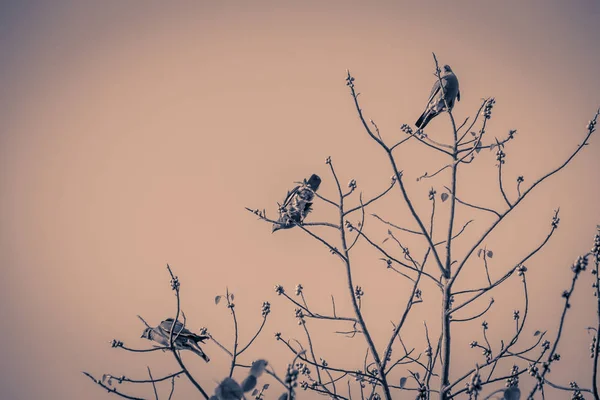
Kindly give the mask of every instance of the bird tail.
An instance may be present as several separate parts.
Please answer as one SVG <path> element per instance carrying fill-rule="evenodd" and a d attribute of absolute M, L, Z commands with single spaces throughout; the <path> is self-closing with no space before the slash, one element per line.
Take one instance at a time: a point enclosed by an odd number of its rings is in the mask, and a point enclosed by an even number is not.
<path fill-rule="evenodd" d="M 418 129 L 424 129 L 431 120 L 432 118 L 436 116 L 436 113 L 429 109 L 424 111 L 415 124 Z"/>
<path fill-rule="evenodd" d="M 287 229 L 292 226 L 288 226 L 285 221 L 281 218 L 279 219 L 278 219 L 277 223 L 274 223 L 272 229 L 272 233 L 282 229 Z"/>
<path fill-rule="evenodd" d="M 210 360 L 209 358 L 202 350 L 198 345 L 191 345 L 189 348 L 190 350 L 199 356 L 207 362 L 211 361 Z"/>

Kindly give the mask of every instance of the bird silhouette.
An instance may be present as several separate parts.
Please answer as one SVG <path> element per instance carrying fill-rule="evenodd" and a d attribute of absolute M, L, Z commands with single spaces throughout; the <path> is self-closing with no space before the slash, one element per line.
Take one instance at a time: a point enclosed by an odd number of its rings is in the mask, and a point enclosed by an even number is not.
<path fill-rule="evenodd" d="M 449 65 L 444 65 L 441 79 L 436 80 L 434 84 L 425 109 L 419 118 L 416 123 L 417 128 L 424 129 L 431 120 L 445 110 L 447 105 L 449 112 L 453 109 L 455 101 L 456 100 L 460 101 L 459 81 Z M 440 90 L 440 81 L 442 82 L 443 90 Z"/>
<path fill-rule="evenodd" d="M 272 232 L 282 229 L 288 229 L 303 222 L 305 218 L 312 208 L 312 202 L 321 182 L 321 178 L 317 174 L 312 174 L 310 178 L 288 192 L 283 203 L 279 208 L 279 217 L 276 223 L 273 224 Z"/>
<path fill-rule="evenodd" d="M 149 327 L 144 330 L 141 337 L 158 343 L 163 346 L 167 347 L 170 345 L 171 329 L 173 329 L 172 337 L 175 348 L 179 350 L 190 350 L 202 358 L 207 362 L 211 361 L 209 358 L 198 345 L 198 342 L 202 343 L 210 337 L 206 335 L 198 335 L 185 328 L 181 322 L 177 321 L 173 325 L 174 319 L 172 318 L 168 318 L 160 323 L 156 328 Z"/>

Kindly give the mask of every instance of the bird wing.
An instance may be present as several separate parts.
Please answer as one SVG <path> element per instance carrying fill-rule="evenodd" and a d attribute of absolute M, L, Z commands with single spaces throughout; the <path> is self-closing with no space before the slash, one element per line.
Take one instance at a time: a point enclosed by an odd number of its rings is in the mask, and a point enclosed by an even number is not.
<path fill-rule="evenodd" d="M 197 344 L 198 342 L 203 343 L 208 339 L 209 339 L 209 335 L 199 335 L 195 333 L 191 332 L 186 332 L 188 333 L 182 334 L 186 339 L 188 339 L 194 343 Z"/>
<path fill-rule="evenodd" d="M 297 193 L 301 186 L 299 185 L 297 186 L 287 193 L 286 197 L 282 205 L 281 204 L 281 208 L 287 208 L 287 207 L 291 202 L 292 201 L 295 194 Z"/>
<path fill-rule="evenodd" d="M 177 336 L 180 338 L 183 338 L 191 340 L 197 343 L 198 342 L 204 343 L 205 340 L 209 339 L 209 336 L 205 335 L 198 335 L 192 332 L 185 328 L 181 322 L 177 321 L 173 329 L 173 333 L 174 337 Z M 158 328 L 161 334 L 167 338 L 170 336 L 171 327 L 173 324 L 173 319 L 169 318 L 161 323 Z"/>
<path fill-rule="evenodd" d="M 437 79 L 433 86 L 429 97 L 427 103 L 428 104 L 430 103 L 439 91 L 440 89 L 440 81 L 438 80 Z"/>
<path fill-rule="evenodd" d="M 173 328 L 172 328 L 174 319 L 169 318 L 166 320 L 161 322 L 159 328 L 168 338 L 172 329 L 173 329 L 173 334 L 182 336 L 183 335 L 188 335 L 192 333 L 186 328 L 183 325 L 180 321 L 176 321 Z"/>
<path fill-rule="evenodd" d="M 160 344 L 163 346 L 168 346 L 169 342 L 167 338 L 159 327 L 154 327 L 156 328 L 151 328 L 151 331 L 148 339 Z"/>

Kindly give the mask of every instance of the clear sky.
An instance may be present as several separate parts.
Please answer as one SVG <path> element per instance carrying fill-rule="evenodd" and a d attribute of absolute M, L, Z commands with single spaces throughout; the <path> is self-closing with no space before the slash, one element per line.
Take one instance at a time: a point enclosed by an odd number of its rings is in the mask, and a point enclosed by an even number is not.
<path fill-rule="evenodd" d="M 168 261 L 181 279 L 184 307 L 191 330 L 205 326 L 225 343 L 231 343 L 231 322 L 226 309 L 212 300 L 227 288 L 235 293 L 244 341 L 260 323 L 260 305 L 268 299 L 274 314 L 248 358 L 267 357 L 281 373 L 290 357 L 272 338 L 276 330 L 288 337 L 302 337 L 291 307 L 272 291 L 278 282 L 290 290 L 301 281 L 310 302 L 329 310 L 330 293 L 338 299 L 341 312 L 348 309 L 342 270 L 326 250 L 297 230 L 270 233 L 270 227 L 246 213 L 244 206 L 265 208 L 272 214 L 293 182 L 317 173 L 324 177 L 321 192 L 332 197 L 336 192 L 324 162 L 331 155 L 344 182 L 354 177 L 367 198 L 387 186 L 391 173 L 383 154 L 362 130 L 344 82 L 346 67 L 354 74 L 365 114 L 376 121 L 386 139 L 401 138 L 400 125 L 417 121 L 433 81 L 432 50 L 457 73 L 463 97 L 454 110 L 459 119 L 474 113 L 483 97 L 494 96 L 497 102 L 489 129 L 490 138 L 518 128 L 517 138 L 507 149 L 506 173 L 511 183 L 521 174 L 528 183 L 560 163 L 584 137 L 585 126 L 600 104 L 600 4 L 597 0 L 545 1 L 203 1 L 191 2 L 127 1 L 0 1 L 0 318 L 3 336 L 0 342 L 0 397 L 7 400 L 52 399 L 104 399 L 110 396 L 81 375 L 80 370 L 145 378 L 147 364 L 158 373 L 177 369 L 168 354 L 134 355 L 111 349 L 107 342 L 117 337 L 133 347 L 144 347 L 138 313 L 153 324 L 171 315 L 175 307 L 165 266 Z M 589 249 L 600 217 L 600 139 L 597 135 L 570 167 L 545 184 L 485 243 L 496 252 L 491 271 L 498 276 L 545 237 L 554 208 L 561 207 L 561 226 L 547 251 L 531 261 L 531 331 L 554 329 L 573 258 Z M 376 341 L 383 347 L 408 286 L 380 263 L 366 245 L 357 250 L 356 281 L 365 290 L 364 308 Z M 594 311 L 589 279 L 577 297 L 569 320 L 573 325 L 555 373 L 568 380 L 589 380 L 589 337 L 584 328 L 593 322 Z M 449 176 L 418 182 L 414 178 L 443 166 L 443 160 L 415 143 L 400 151 L 398 160 L 420 211 L 428 210 L 427 191 L 434 185 L 441 194 Z M 476 203 L 502 207 L 492 153 L 486 154 L 461 175 L 460 192 Z M 364 355 L 364 343 L 331 334 L 340 327 L 315 323 L 316 348 L 331 363 L 357 368 Z M 493 295 L 497 302 L 490 319 L 496 341 L 513 331 L 512 310 L 523 306 L 515 285 Z M 434 290 L 424 291 L 427 301 L 404 333 L 417 349 L 423 349 L 421 320 L 428 317 L 435 332 L 439 327 Z M 206 345 L 212 364 L 189 363 L 207 388 L 226 373 L 227 357 L 213 344 Z M 481 355 L 467 346 L 479 330 L 477 322 L 455 337 L 456 367 L 467 368 Z M 397 222 L 412 223 L 398 196 L 373 210 Z M 478 217 L 463 239 L 475 238 L 489 224 L 490 218 L 459 207 L 459 222 Z M 443 141 L 451 140 L 446 116 L 430 123 L 429 134 Z M 322 204 L 310 218 L 333 220 L 337 217 Z M 370 218 L 371 234 L 382 241 L 387 229 Z M 483 284 L 480 265 L 474 263 L 471 284 Z M 191 387 L 181 379 L 176 393 L 191 393 Z M 151 397 L 149 387 L 135 393 Z M 488 297 L 471 310 L 480 311 Z"/>

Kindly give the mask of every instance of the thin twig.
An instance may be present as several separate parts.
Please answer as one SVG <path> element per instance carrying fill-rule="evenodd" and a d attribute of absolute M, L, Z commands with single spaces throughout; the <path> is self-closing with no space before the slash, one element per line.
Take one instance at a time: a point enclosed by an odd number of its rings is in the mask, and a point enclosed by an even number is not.
<path fill-rule="evenodd" d="M 147 366 L 148 373 L 151 381 L 156 400 L 159 400 L 158 394 L 155 382 L 153 377 L 149 366 Z"/>
<path fill-rule="evenodd" d="M 175 387 L 175 377 L 174 377 L 172 378 L 171 379 L 171 389 L 168 398 L 168 400 L 171 400 L 174 393 Z"/>
<path fill-rule="evenodd" d="M 375 248 L 383 254 L 387 259 L 415 272 L 420 273 L 432 280 L 439 287 L 441 287 L 441 284 L 439 280 L 430 274 L 424 271 L 419 272 L 419 270 L 408 264 L 392 256 L 387 252 L 380 246 L 374 242 L 367 236 L 361 231 L 361 236 L 365 238 L 369 244 Z M 408 277 L 407 276 L 399 272 L 401 275 Z M 414 281 L 411 277 L 410 279 Z"/>
<path fill-rule="evenodd" d="M 502 195 L 505 201 L 509 208 L 513 207 L 507 196 L 504 190 L 503 185 L 502 175 L 502 171 L 503 159 L 499 160 L 498 171 L 498 175 L 499 187 Z"/>
<path fill-rule="evenodd" d="M 101 381 L 95 378 L 90 374 L 84 371 L 82 373 L 92 380 L 95 383 L 105 389 L 110 393 L 112 393 L 124 398 L 132 400 L 146 400 L 146 399 L 138 397 L 131 396 L 118 391 L 116 388 L 107 386 Z"/>
<path fill-rule="evenodd" d="M 390 222 L 385 220 L 376 214 L 370 214 L 374 217 L 385 224 L 395 228 L 399 230 L 413 234 L 419 235 L 423 235 L 423 233 L 405 228 L 402 227 Z"/>
<path fill-rule="evenodd" d="M 365 214 L 364 207 L 362 199 L 362 193 L 360 194 L 361 214 L 361 221 L 359 225 L 357 234 L 350 246 L 348 247 L 348 251 L 350 251 L 358 241 L 360 237 L 360 233 L 363 231 L 365 223 Z M 351 224 L 348 225 L 351 226 Z"/>
<path fill-rule="evenodd" d="M 484 211 L 490 212 L 494 214 L 498 217 L 502 216 L 497 212 L 494 210 L 487 208 L 479 206 L 474 205 L 470 203 L 468 203 L 462 200 L 457 197 L 455 197 L 456 201 L 459 203 L 472 208 Z M 445 187 L 447 191 L 451 193 L 451 189 L 445 186 L 443 187 Z"/>
<path fill-rule="evenodd" d="M 593 363 L 592 378 L 592 389 L 595 400 L 600 400 L 600 394 L 598 382 L 598 374 L 600 354 L 600 273 L 599 269 L 600 263 L 600 253 L 597 252 L 597 247 L 592 252 L 594 259 L 594 270 L 595 282 L 596 312 L 596 323 L 597 323 L 594 335 L 592 354 Z M 598 226 L 598 230 L 594 240 L 595 247 L 597 245 L 596 239 L 600 237 L 600 226 Z"/>
<path fill-rule="evenodd" d="M 265 315 L 259 328 L 256 333 L 246 346 L 245 346 L 240 350 L 239 350 L 237 354 L 240 355 L 251 346 L 251 345 L 259 335 L 262 331 L 267 319 L 267 315 Z"/>
<path fill-rule="evenodd" d="M 417 182 L 422 180 L 423 179 L 432 178 L 434 177 L 446 169 L 451 167 L 452 165 L 453 164 L 448 164 L 437 170 L 437 171 L 430 175 L 426 172 L 422 175 L 421 176 L 416 178 Z"/>
<path fill-rule="evenodd" d="M 331 205 L 337 208 L 340 206 L 336 203 L 328 199 L 316 192 L 313 192 L 318 198 Z"/>
<path fill-rule="evenodd" d="M 552 387 L 556 389 L 573 392 L 576 391 L 591 393 L 593 394 L 592 390 L 590 389 L 579 387 L 580 386 L 574 387 L 567 387 L 555 384 L 551 382 L 547 379 L 544 379 L 545 384 L 547 384 Z"/>
<path fill-rule="evenodd" d="M 362 209 L 364 210 L 364 208 L 381 198 L 387 194 L 394 186 L 396 182 L 397 181 L 393 180 L 390 186 L 383 191 L 383 192 L 364 203 L 364 205 L 360 205 L 356 207 L 350 209 L 344 212 L 344 216 L 346 216 L 357 210 Z"/>
<path fill-rule="evenodd" d="M 451 322 L 465 322 L 474 320 L 481 317 L 482 316 L 486 313 L 487 313 L 494 303 L 494 299 L 492 298 L 489 303 L 487 307 L 481 312 L 474 316 L 462 319 L 452 319 Z"/>
<path fill-rule="evenodd" d="M 464 133 L 458 141 L 460 145 L 465 145 L 469 143 L 469 142 L 464 143 L 460 143 L 462 140 L 471 130 L 477 121 L 481 112 L 489 100 L 489 98 L 484 98 L 486 99 L 483 99 L 482 103 L 477 112 L 470 126 L 466 129 Z M 464 124 L 464 123 L 456 130 L 459 131 L 461 131 L 460 130 Z"/>
<path fill-rule="evenodd" d="M 463 226 L 460 231 L 453 236 L 452 235 L 452 240 L 456 239 L 458 237 L 464 232 L 468 225 L 474 221 L 475 220 L 468 220 Z M 446 243 L 446 240 L 442 240 L 444 241 L 437 242 L 433 245 L 436 246 Z"/>
<path fill-rule="evenodd" d="M 237 356 L 239 355 L 238 350 L 238 344 L 239 332 L 237 319 L 234 306 L 230 300 L 230 294 L 227 288 L 226 294 L 227 304 L 231 312 L 233 320 L 234 326 L 234 342 L 232 354 L 232 360 L 229 373 L 230 378 L 232 377 L 236 362 Z"/>

